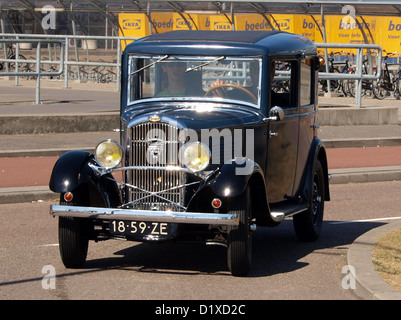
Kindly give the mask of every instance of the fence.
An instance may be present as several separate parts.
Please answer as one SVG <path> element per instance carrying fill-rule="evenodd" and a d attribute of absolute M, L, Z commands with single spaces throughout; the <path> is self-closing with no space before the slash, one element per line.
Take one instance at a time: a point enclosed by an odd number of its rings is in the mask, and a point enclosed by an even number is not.
<path fill-rule="evenodd" d="M 40 40 L 2 39 L 1 38 L 0 43 L 4 43 L 5 59 L 1 59 L 2 62 L 1 69 L 6 69 L 6 71 L 0 73 L 5 76 L 16 76 L 16 85 L 18 85 L 18 76 L 31 76 L 36 77 L 36 87 L 35 104 L 40 104 L 40 80 L 42 76 L 54 76 L 62 74 L 64 70 L 64 42 L 60 40 Z M 60 59 L 58 63 L 60 69 L 53 71 L 42 71 L 40 67 L 41 63 L 41 49 L 43 43 L 50 44 L 58 44 L 60 49 Z M 35 43 L 37 48 L 36 51 L 36 60 L 30 60 L 22 59 L 19 52 L 20 43 Z M 15 42 L 15 52 L 7 52 L 8 48 L 7 44 L 10 44 Z M 36 67 L 34 71 L 26 69 L 30 63 L 35 63 Z M 25 64 L 22 68 L 21 64 Z"/>
<path fill-rule="evenodd" d="M 89 36 L 55 35 L 34 35 L 30 34 L 23 35 L 25 39 L 18 39 L 22 35 L 10 34 L 2 34 L 2 38 L 12 38 L 10 39 L 0 39 L 0 44 L 5 44 L 16 43 L 16 52 L 14 57 L 7 55 L 7 45 L 4 46 L 4 59 L 0 59 L 0 63 L 6 66 L 6 72 L 0 72 L 0 75 L 16 76 L 16 84 L 18 84 L 18 76 L 31 76 L 36 77 L 36 92 L 35 103 L 40 104 L 40 78 L 44 76 L 51 76 L 64 75 L 64 87 L 68 89 L 69 75 L 69 66 L 78 66 L 78 78 L 80 78 L 80 66 L 99 66 L 116 68 L 116 90 L 120 90 L 121 58 L 122 48 L 121 41 L 129 41 L 137 39 L 136 37 Z M 377 80 L 380 76 L 382 68 L 382 50 L 379 45 L 363 44 L 352 44 L 316 43 L 317 47 L 325 49 L 325 60 L 329 62 L 327 51 L 328 48 L 335 49 L 355 49 L 357 53 L 356 56 L 356 71 L 354 74 L 346 73 L 330 73 L 328 69 L 328 63 L 326 63 L 326 72 L 319 72 L 319 80 L 327 80 L 327 86 L 330 93 L 330 80 L 356 80 L 356 92 L 355 97 L 357 106 L 361 108 L 362 82 L 368 80 Z M 92 40 L 117 41 L 116 46 L 117 50 L 116 55 L 116 62 L 101 62 L 79 61 L 78 51 L 76 43 L 78 39 L 86 44 L 84 47 L 88 51 L 88 41 Z M 53 60 L 41 60 L 41 55 L 40 50 L 43 44 L 52 44 L 57 44 L 60 50 L 59 56 L 60 58 L 57 62 Z M 36 60 L 19 59 L 19 43 L 26 43 L 37 44 Z M 363 74 L 363 68 L 364 50 L 368 52 L 369 62 L 369 73 Z M 47 71 L 40 68 L 41 64 L 58 64 L 58 70 Z M 35 71 L 27 70 L 21 71 L 21 64 L 35 63 Z M 74 42 L 75 61 L 70 60 L 70 49 Z M 10 70 L 9 64 L 15 63 L 15 70 Z M 372 50 L 376 52 L 375 55 L 371 55 Z M 375 67 L 372 61 L 375 60 Z"/>
<path fill-rule="evenodd" d="M 78 78 L 80 78 L 80 66 L 111 67 L 116 68 L 116 90 L 120 89 L 121 59 L 121 42 L 136 40 L 136 37 L 89 36 L 53 35 L 42 35 L 24 34 L 21 40 L 21 35 L 11 34 L 2 34 L 1 37 L 10 39 L 0 39 L 0 45 L 3 45 L 4 55 L 5 58 L 0 59 L 0 75 L 5 76 L 15 76 L 16 86 L 18 83 L 18 77 L 23 76 L 32 77 L 36 78 L 36 89 L 35 104 L 40 104 L 40 78 L 46 76 L 64 76 L 64 88 L 68 88 L 68 84 L 70 75 L 68 71 L 70 66 L 78 66 Z M 105 62 L 99 61 L 95 62 L 85 61 L 80 61 L 78 53 L 77 40 L 82 41 L 84 49 L 88 52 L 90 44 L 89 41 L 93 40 L 116 41 L 116 62 Z M 36 55 L 35 59 L 27 59 L 20 54 L 20 47 L 22 43 L 31 44 L 36 44 Z M 56 45 L 55 56 L 60 58 L 54 61 L 51 56 L 49 60 L 41 60 L 41 51 L 43 44 L 52 45 Z M 41 69 L 41 65 L 51 65 L 51 71 Z M 74 48 L 75 60 L 71 60 L 70 49 Z M 15 52 L 6 52 L 11 48 L 15 47 Z M 58 69 L 54 71 L 54 65 L 58 65 Z M 33 72 L 31 64 L 35 66 Z M 51 50 L 49 47 L 49 53 L 51 54 Z"/>
<path fill-rule="evenodd" d="M 323 43 L 316 43 L 317 48 L 324 48 L 325 50 L 326 72 L 319 72 L 319 80 L 327 80 L 328 91 L 330 92 L 330 80 L 355 80 L 356 84 L 355 103 L 358 108 L 362 106 L 361 100 L 362 94 L 362 85 L 363 81 L 378 80 L 381 74 L 382 66 L 382 49 L 379 45 L 365 44 L 345 44 Z M 328 48 L 335 49 L 356 49 L 356 69 L 354 74 L 347 73 L 329 73 L 329 62 L 327 50 Z M 364 55 L 363 53 L 366 49 L 369 62 L 368 72 L 364 74 L 363 65 Z M 372 51 L 376 51 L 376 55 L 372 55 Z"/>

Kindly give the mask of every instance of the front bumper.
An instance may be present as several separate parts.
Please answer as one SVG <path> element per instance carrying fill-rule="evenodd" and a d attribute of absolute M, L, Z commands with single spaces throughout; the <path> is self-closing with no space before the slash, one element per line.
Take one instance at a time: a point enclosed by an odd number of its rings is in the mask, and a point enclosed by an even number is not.
<path fill-rule="evenodd" d="M 201 212 L 181 212 L 161 211 L 135 210 L 111 208 L 84 207 L 76 206 L 51 205 L 50 208 L 50 214 L 54 216 L 73 217 L 96 219 L 121 220 L 138 221 L 145 221 L 192 224 L 221 225 L 239 225 L 239 218 L 237 214 L 199 213 Z"/>

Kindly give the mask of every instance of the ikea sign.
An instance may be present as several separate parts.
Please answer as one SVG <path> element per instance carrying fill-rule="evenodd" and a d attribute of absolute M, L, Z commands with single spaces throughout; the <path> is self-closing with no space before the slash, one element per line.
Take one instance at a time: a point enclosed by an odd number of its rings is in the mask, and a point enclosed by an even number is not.
<path fill-rule="evenodd" d="M 137 30 L 141 29 L 142 24 L 142 20 L 140 19 L 127 19 L 122 21 L 122 28 L 125 30 Z"/>
<path fill-rule="evenodd" d="M 290 30 L 290 19 L 278 19 L 280 20 L 276 20 L 276 24 L 279 28 L 281 31 Z"/>
<path fill-rule="evenodd" d="M 232 27 L 230 23 L 226 22 L 214 22 L 214 30 L 226 31 L 231 30 L 232 30 Z"/>

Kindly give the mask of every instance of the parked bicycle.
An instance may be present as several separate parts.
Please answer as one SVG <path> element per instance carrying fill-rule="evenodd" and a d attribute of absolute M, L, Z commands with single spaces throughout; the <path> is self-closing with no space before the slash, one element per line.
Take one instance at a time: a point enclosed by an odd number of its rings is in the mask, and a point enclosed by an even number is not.
<path fill-rule="evenodd" d="M 4 70 L 11 72 L 15 71 L 16 66 L 15 62 L 9 62 L 3 61 L 1 62 L 0 63 L 0 72 Z M 7 48 L 5 55 L 3 59 L 11 60 L 15 60 L 16 58 L 16 51 L 13 45 L 10 44 Z M 30 64 L 25 62 L 19 62 L 18 65 L 18 70 L 24 72 L 31 70 Z M 19 60 L 26 60 L 25 56 L 23 56 L 20 52 L 18 59 Z"/>
<path fill-rule="evenodd" d="M 396 99 L 400 99 L 400 84 L 401 72 L 399 63 L 395 64 L 391 64 L 387 62 L 389 56 L 394 56 L 399 54 L 397 53 L 386 53 L 386 56 L 382 57 L 383 67 L 381 77 L 373 82 L 373 88 L 372 86 L 373 93 L 376 98 L 381 100 L 391 95 L 391 91 L 393 94 Z M 389 71 L 389 65 L 398 65 L 397 70 Z M 385 50 L 382 51 L 385 52 Z"/>
<path fill-rule="evenodd" d="M 356 81 L 351 79 L 346 79 L 343 84 L 344 88 L 344 92 L 347 92 L 350 96 L 355 97 L 356 91 Z M 369 94 L 372 89 L 372 81 L 370 80 L 362 80 L 362 89 L 361 96 L 364 96 Z M 368 59 L 364 59 L 362 62 L 362 74 L 369 74 L 369 68 Z M 349 74 L 355 74 L 356 70 L 353 66 L 352 68 L 351 66 Z M 376 68 L 373 68 L 373 72 L 376 72 Z"/>
<path fill-rule="evenodd" d="M 338 68 L 334 66 L 334 59 L 333 57 L 329 57 L 329 67 L 328 72 L 331 73 L 340 73 L 339 69 Z M 332 79 L 334 80 L 330 80 L 330 87 L 332 91 L 338 91 L 340 88 L 340 83 L 338 80 Z M 328 81 L 326 80 L 322 80 L 318 81 L 320 82 L 323 92 L 328 92 Z M 326 67 L 327 66 L 323 65 L 319 67 L 319 72 L 326 72 Z"/>
<path fill-rule="evenodd" d="M 116 73 L 111 70 L 110 69 L 103 66 L 97 66 L 92 69 L 90 74 L 91 79 L 99 83 L 109 83 L 116 80 Z"/>
<path fill-rule="evenodd" d="M 343 63 L 342 62 L 343 66 L 341 68 L 340 73 L 348 74 L 352 73 L 354 69 L 351 65 L 350 60 L 350 55 L 348 54 L 346 54 L 346 56 Z M 350 96 L 352 96 L 349 89 L 348 82 L 349 80 L 340 79 L 339 82 L 339 86 L 345 97 Z M 351 57 L 352 59 L 353 61 L 353 57 Z"/>

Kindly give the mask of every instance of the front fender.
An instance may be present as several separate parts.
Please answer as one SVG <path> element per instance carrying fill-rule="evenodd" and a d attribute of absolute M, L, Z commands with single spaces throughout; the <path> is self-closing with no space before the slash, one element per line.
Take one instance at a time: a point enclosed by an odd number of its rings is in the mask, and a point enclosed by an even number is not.
<path fill-rule="evenodd" d="M 266 191 L 263 171 L 259 165 L 250 159 L 245 159 L 243 163 L 235 162 L 224 164 L 210 179 L 199 192 L 197 192 L 190 203 L 189 209 L 196 211 L 201 208 L 207 212 L 212 209 L 211 202 L 214 197 L 221 198 L 226 210 L 229 210 L 229 206 L 230 200 L 244 193 L 246 188 L 250 186 L 251 192 L 252 214 L 252 218 L 256 218 L 257 224 L 265 226 L 275 226 L 279 224 L 271 219 L 269 213 L 270 211 Z"/>
<path fill-rule="evenodd" d="M 89 167 L 88 163 L 93 158 L 93 154 L 89 152 L 80 150 L 68 151 L 60 157 L 54 165 L 50 179 L 49 186 L 50 190 L 57 193 L 65 193 L 76 189 L 81 184 L 89 182 L 89 177 L 94 174 L 93 170 Z"/>
<path fill-rule="evenodd" d="M 234 197 L 242 194 L 247 186 L 252 175 L 256 172 L 262 173 L 262 169 L 257 163 L 252 160 L 248 159 L 240 159 L 242 160 L 235 159 L 237 160 L 230 163 L 225 163 L 211 181 L 209 181 L 208 185 L 217 196 L 224 197 Z"/>

